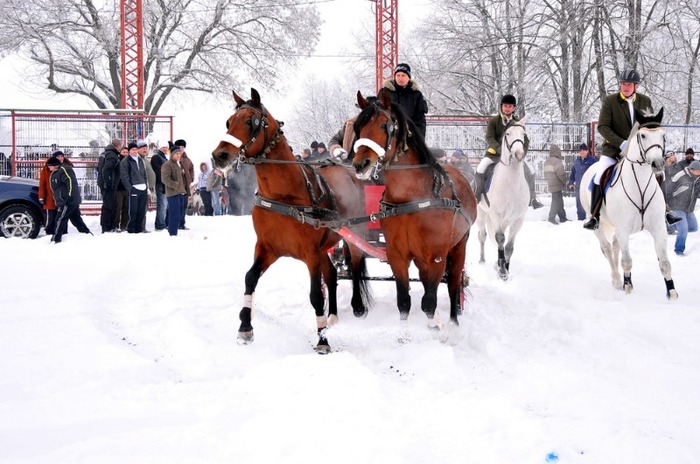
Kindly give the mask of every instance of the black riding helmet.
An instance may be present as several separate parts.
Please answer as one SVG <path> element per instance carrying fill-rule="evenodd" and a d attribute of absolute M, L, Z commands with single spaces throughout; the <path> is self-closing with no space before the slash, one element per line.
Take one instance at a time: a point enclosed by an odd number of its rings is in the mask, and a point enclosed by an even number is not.
<path fill-rule="evenodd" d="M 624 82 L 639 83 L 641 79 L 639 73 L 635 69 L 629 68 L 625 68 L 621 73 L 619 78 L 620 82 Z"/>
<path fill-rule="evenodd" d="M 510 94 L 507 94 L 502 96 L 500 104 L 502 105 L 505 104 L 509 104 L 516 105 L 517 107 L 517 102 L 516 97 Z"/>

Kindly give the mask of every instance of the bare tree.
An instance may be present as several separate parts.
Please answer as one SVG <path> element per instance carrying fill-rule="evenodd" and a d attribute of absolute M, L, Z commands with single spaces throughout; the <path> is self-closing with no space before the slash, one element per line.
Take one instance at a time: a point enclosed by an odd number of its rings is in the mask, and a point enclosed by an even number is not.
<path fill-rule="evenodd" d="M 318 40 L 317 28 L 313 27 L 319 20 L 317 9 L 311 4 L 285 0 L 155 0 L 144 2 L 144 50 L 145 110 L 146 114 L 158 114 L 166 100 L 175 92 L 202 92 L 227 94 L 243 80 L 253 80 L 273 86 L 284 71 L 295 66 L 300 56 L 312 52 Z M 45 83 L 46 88 L 57 93 L 82 95 L 100 109 L 117 108 L 121 101 L 118 0 L 37 0 L 30 2 L 18 0 L 4 0 L 0 6 L 0 46 L 11 47 L 29 60 L 31 67 L 27 69 L 28 79 Z"/>

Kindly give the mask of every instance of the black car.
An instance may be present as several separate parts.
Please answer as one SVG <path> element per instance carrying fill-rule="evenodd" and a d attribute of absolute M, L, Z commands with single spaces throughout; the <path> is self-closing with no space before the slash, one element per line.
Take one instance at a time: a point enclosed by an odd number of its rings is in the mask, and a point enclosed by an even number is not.
<path fill-rule="evenodd" d="M 0 176 L 0 236 L 5 237 L 37 238 L 44 221 L 42 207 L 38 199 L 38 180 L 14 177 Z"/>

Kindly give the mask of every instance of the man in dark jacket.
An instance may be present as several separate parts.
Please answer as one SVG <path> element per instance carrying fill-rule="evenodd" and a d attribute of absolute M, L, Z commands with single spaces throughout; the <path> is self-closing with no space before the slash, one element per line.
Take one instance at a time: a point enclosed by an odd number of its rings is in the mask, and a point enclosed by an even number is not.
<path fill-rule="evenodd" d="M 120 179 L 119 158 L 119 152 L 121 148 L 121 141 L 116 139 L 110 144 L 105 147 L 105 151 L 100 156 L 100 163 L 101 167 L 98 175 L 99 187 L 102 193 L 103 202 L 101 207 L 100 224 L 102 229 L 102 233 L 115 232 L 117 225 L 115 221 L 117 206 L 117 188 Z"/>
<path fill-rule="evenodd" d="M 129 207 L 129 217 L 127 225 L 127 229 L 128 233 L 140 233 L 144 232 L 144 224 L 148 197 L 147 182 L 147 174 L 144 160 L 138 153 L 138 144 L 133 142 L 128 144 L 129 155 L 120 161 L 121 181 L 128 195 Z"/>
<path fill-rule="evenodd" d="M 596 171 L 593 180 L 594 184 L 591 199 L 591 218 L 583 224 L 584 228 L 591 230 L 597 229 L 599 225 L 599 216 L 603 198 L 603 189 L 600 185 L 600 179 L 606 169 L 618 162 L 627 147 L 627 141 L 634 125 L 634 114 L 635 110 L 641 113 L 652 114 L 653 110 L 651 99 L 647 96 L 637 92 L 641 79 L 639 73 L 634 69 L 629 68 L 623 70 L 620 75 L 620 92 L 606 96 L 603 100 L 598 120 L 598 131 L 604 138 L 600 160 L 595 167 Z M 669 212 L 666 216 L 666 221 L 672 224 L 679 220 Z"/>
<path fill-rule="evenodd" d="M 685 168 L 675 173 L 672 177 L 670 182 L 668 200 L 669 205 L 675 214 L 682 219 L 675 226 L 677 232 L 674 250 L 677 255 L 684 255 L 687 236 L 688 232 L 694 232 L 698 230 L 698 223 L 694 213 L 696 205 L 697 199 L 700 195 L 700 161 L 695 160 Z"/>
<path fill-rule="evenodd" d="M 485 136 L 488 147 L 484 157 L 481 160 L 476 170 L 476 196 L 479 202 L 483 189 L 486 171 L 489 166 L 499 161 L 501 154 L 501 142 L 507 125 L 512 121 L 516 122 L 521 119 L 515 114 L 517 104 L 517 100 L 515 96 L 508 94 L 502 96 L 500 104 L 500 113 L 490 118 L 487 123 Z M 527 163 L 524 163 L 524 173 L 530 192 L 530 205 L 535 209 L 543 207 L 542 203 L 536 198 L 534 176 Z M 526 135 L 524 146 L 527 153 L 529 146 L 529 140 Z"/>
<path fill-rule="evenodd" d="M 420 138 L 425 138 L 426 128 L 426 120 L 425 116 L 428 111 L 427 103 L 419 89 L 419 85 L 411 78 L 411 69 L 409 65 L 405 63 L 399 63 L 394 70 L 394 79 L 384 81 L 384 87 L 389 91 L 392 102 L 401 106 L 408 118 L 412 120 L 420 133 Z"/>
<path fill-rule="evenodd" d="M 156 210 L 155 231 L 164 230 L 166 227 L 167 197 L 165 191 L 165 186 L 162 181 L 161 170 L 163 165 L 168 159 L 166 155 L 168 152 L 168 142 L 164 140 L 158 142 L 158 149 L 151 159 L 151 165 L 156 175 L 155 192 L 156 190 Z"/>
<path fill-rule="evenodd" d="M 576 196 L 577 214 L 578 220 L 585 220 L 585 211 L 581 203 L 579 193 L 581 180 L 584 174 L 588 169 L 592 165 L 597 161 L 595 157 L 590 154 L 586 142 L 579 145 L 579 155 L 574 162 L 568 180 L 568 184 L 567 186 L 569 190 L 574 190 Z"/>
<path fill-rule="evenodd" d="M 67 224 L 69 220 L 77 228 L 79 232 L 90 234 L 91 232 L 82 219 L 79 207 L 81 203 L 80 189 L 74 172 L 72 168 L 66 164 L 62 164 L 58 156 L 64 156 L 62 152 L 58 151 L 47 161 L 46 165 L 51 172 L 50 183 L 53 195 L 57 208 L 57 219 L 56 230 L 51 240 L 53 243 L 61 243 L 63 235 L 67 232 Z"/>

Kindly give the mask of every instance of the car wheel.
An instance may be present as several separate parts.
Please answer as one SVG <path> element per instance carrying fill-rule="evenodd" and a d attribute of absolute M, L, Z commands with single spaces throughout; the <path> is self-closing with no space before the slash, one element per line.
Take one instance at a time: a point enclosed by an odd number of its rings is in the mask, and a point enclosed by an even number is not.
<path fill-rule="evenodd" d="M 34 238 L 38 236 L 42 222 L 37 213 L 27 206 L 21 205 L 14 205 L 5 209 L 0 212 L 0 235 L 5 237 Z"/>

